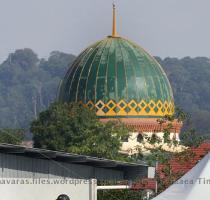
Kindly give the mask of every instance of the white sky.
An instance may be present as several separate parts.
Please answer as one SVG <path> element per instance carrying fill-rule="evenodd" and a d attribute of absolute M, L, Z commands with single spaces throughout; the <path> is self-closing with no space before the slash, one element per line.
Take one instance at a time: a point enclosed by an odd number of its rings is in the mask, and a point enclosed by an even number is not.
<path fill-rule="evenodd" d="M 16 49 L 27 47 L 33 49 L 41 57 L 47 57 L 51 51 L 56 50 L 62 51 L 68 53 L 77 54 L 88 45 L 98 40 L 103 38 L 111 33 L 112 4 L 113 0 L 0 0 L 0 62 L 4 59 L 12 52 Z M 154 55 L 164 57 L 169 56 L 173 57 L 196 56 L 205 56 L 210 57 L 210 0 L 115 0 L 117 5 L 118 25 L 118 30 L 119 34 L 137 43 Z"/>

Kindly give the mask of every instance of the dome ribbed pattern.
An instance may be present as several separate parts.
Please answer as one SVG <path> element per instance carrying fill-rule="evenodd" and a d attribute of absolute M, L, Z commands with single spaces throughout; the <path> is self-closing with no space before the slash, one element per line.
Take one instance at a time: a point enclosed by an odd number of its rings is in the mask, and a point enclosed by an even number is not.
<path fill-rule="evenodd" d="M 99 117 L 159 117 L 173 114 L 174 109 L 173 96 L 170 84 L 165 73 L 156 60 L 140 47 L 133 43 L 125 39 L 118 37 L 119 38 L 108 37 L 90 46 L 81 53 L 70 68 L 62 82 L 60 87 L 59 100 L 63 102 L 80 102 L 92 109 L 94 108 Z"/>

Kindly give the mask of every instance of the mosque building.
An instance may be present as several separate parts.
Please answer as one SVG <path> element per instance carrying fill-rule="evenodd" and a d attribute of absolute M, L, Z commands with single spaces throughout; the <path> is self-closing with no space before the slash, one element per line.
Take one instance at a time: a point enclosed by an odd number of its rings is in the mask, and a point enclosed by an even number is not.
<path fill-rule="evenodd" d="M 118 35 L 116 29 L 116 12 L 115 5 L 113 5 L 113 26 L 112 35 L 89 46 L 79 55 L 69 69 L 61 83 L 59 90 L 58 98 L 60 102 L 78 102 L 91 109 L 95 110 L 96 114 L 100 121 L 105 123 L 110 120 L 114 120 L 119 119 L 134 130 L 129 136 L 128 140 L 122 143 L 122 152 L 128 154 L 132 154 L 137 152 L 137 147 L 141 146 L 145 135 L 150 137 L 154 134 L 161 138 L 163 137 L 163 130 L 168 126 L 169 122 L 160 123 L 160 120 L 167 116 L 173 116 L 175 107 L 172 89 L 168 79 L 164 71 L 158 62 L 147 52 L 144 49 L 133 42 Z M 170 139 L 179 140 L 179 135 L 182 125 L 178 120 L 174 120 L 170 129 Z"/>

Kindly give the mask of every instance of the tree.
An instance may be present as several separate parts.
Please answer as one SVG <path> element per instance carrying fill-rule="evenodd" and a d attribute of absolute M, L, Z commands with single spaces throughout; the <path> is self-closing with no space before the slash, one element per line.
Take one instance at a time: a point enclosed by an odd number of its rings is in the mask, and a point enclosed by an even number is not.
<path fill-rule="evenodd" d="M 127 136 L 129 131 L 127 127 L 119 121 L 111 121 L 105 124 L 100 122 L 97 118 L 94 111 L 90 111 L 89 109 L 79 105 L 75 103 L 67 104 L 54 103 L 50 106 L 48 110 L 41 112 L 37 120 L 34 120 L 31 125 L 31 130 L 34 135 L 34 146 L 40 148 L 45 148 L 55 150 L 61 150 L 73 153 L 82 154 L 100 157 L 117 160 L 121 160 L 126 161 L 131 160 L 126 157 L 121 155 L 119 152 L 121 145 L 121 139 Z M 101 200 L 128 199 L 137 200 L 143 195 L 141 191 L 122 191 L 118 192 L 111 191 L 107 192 L 99 192 L 98 198 Z M 109 184 L 108 182 L 105 184 Z"/>
<path fill-rule="evenodd" d="M 39 112 L 46 109 L 49 105 L 49 104 L 55 100 L 60 80 L 64 76 L 66 71 L 73 61 L 74 56 L 56 51 L 51 53 L 49 59 L 39 59 L 37 55 L 30 49 L 20 49 L 10 54 L 6 60 L 0 65 L 0 128 L 18 128 L 29 129 L 30 124 L 32 120 L 38 116 Z"/>
<path fill-rule="evenodd" d="M 20 142 L 22 142 L 24 138 L 24 134 L 23 130 L 11 129 L 1 129 L 0 132 L 0 143 L 14 144 L 17 145 L 22 143 Z"/>
<path fill-rule="evenodd" d="M 60 150 L 75 153 L 107 158 L 112 159 L 121 159 L 119 152 L 121 145 L 121 138 L 125 136 L 129 132 L 127 128 L 119 121 L 111 121 L 105 124 L 101 123 L 97 118 L 94 111 L 90 111 L 89 109 L 75 103 L 67 104 L 54 103 L 50 106 L 48 110 L 41 112 L 37 120 L 33 121 L 31 125 L 31 131 L 34 136 L 34 146 L 40 148 L 45 148 L 53 150 Z"/>
<path fill-rule="evenodd" d="M 196 133 L 194 129 L 189 129 L 191 130 L 188 130 L 182 133 L 180 138 L 181 140 L 181 144 L 185 146 L 192 147 L 198 147 L 203 141 L 204 143 L 205 137 L 197 134 Z"/>
<path fill-rule="evenodd" d="M 210 93 L 208 92 L 210 89 L 210 81 L 209 77 L 210 71 L 210 59 L 203 57 L 189 58 L 191 57 L 186 57 L 181 59 L 173 58 L 168 58 L 162 59 L 158 58 L 158 62 L 162 65 L 167 75 L 172 86 L 175 100 L 175 104 L 181 107 L 192 116 L 191 119 L 193 123 L 189 125 L 189 123 L 185 124 L 184 129 L 186 130 L 190 128 L 194 128 L 197 134 L 210 134 L 210 126 L 207 121 L 210 116 Z"/>
<path fill-rule="evenodd" d="M 146 199 L 145 196 L 146 198 L 146 193 L 142 191 L 128 190 L 101 190 L 103 191 L 98 191 L 98 199 L 101 200 L 141 200 Z"/>
<path fill-rule="evenodd" d="M 50 57 L 47 59 L 49 60 L 41 59 L 39 67 L 43 69 L 48 72 L 53 76 L 63 77 L 66 73 L 68 66 L 69 68 L 75 58 L 75 56 L 57 51 L 54 51 L 50 53 Z"/>

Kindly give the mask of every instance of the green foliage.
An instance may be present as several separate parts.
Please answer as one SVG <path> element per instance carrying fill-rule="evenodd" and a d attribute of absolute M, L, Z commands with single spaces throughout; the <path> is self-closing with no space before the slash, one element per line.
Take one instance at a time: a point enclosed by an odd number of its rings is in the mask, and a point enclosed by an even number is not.
<path fill-rule="evenodd" d="M 173 160 L 173 161 L 180 165 L 184 165 L 185 166 L 194 159 L 195 154 L 193 153 L 191 149 L 189 149 L 179 153 L 174 153 L 172 154 L 163 161 L 165 162 L 160 162 L 160 164 L 163 164 L 161 170 L 157 175 L 156 177 L 158 184 L 158 193 L 160 193 L 162 192 L 176 181 L 183 176 L 186 172 L 184 171 L 174 171 L 172 165 L 174 165 L 170 162 L 172 158 Z"/>
<path fill-rule="evenodd" d="M 178 120 L 178 122 L 184 122 L 182 123 L 186 122 L 190 120 L 190 116 L 188 112 L 187 114 L 183 109 L 176 106 L 175 109 L 175 111 L 173 115 L 169 116 L 170 115 L 165 115 L 163 118 L 159 119 L 158 120 L 159 124 L 162 124 L 166 122 L 166 121 L 173 122 L 174 120 Z"/>
<path fill-rule="evenodd" d="M 121 139 L 126 137 L 129 131 L 127 127 L 119 121 L 111 121 L 105 124 L 101 123 L 97 118 L 94 112 L 89 110 L 89 109 L 74 103 L 66 104 L 55 103 L 50 105 L 49 109 L 40 113 L 38 119 L 33 121 L 31 125 L 31 130 L 34 135 L 34 146 L 40 148 L 45 148 L 55 150 L 62 150 L 68 152 L 88 155 L 112 159 L 116 160 L 131 161 L 135 160 L 132 158 L 128 158 L 119 154 L 119 152 L 121 145 Z M 130 199 L 134 200 L 142 197 L 142 192 L 132 191 L 125 191 L 123 190 L 118 192 L 114 191 L 99 192 L 98 199 L 101 200 Z"/>
<path fill-rule="evenodd" d="M 34 52 L 30 49 L 20 49 L 9 55 L 8 59 L 0 65 L 0 128 L 19 128 L 28 129 L 31 121 L 38 116 L 39 112 L 47 108 L 51 102 L 55 100 L 56 95 L 59 83 L 61 79 L 64 75 L 68 67 L 72 62 L 74 58 L 72 55 L 66 54 L 59 52 L 53 52 L 47 60 L 43 59 L 40 60 Z"/>
<path fill-rule="evenodd" d="M 128 189 L 130 190 L 100 190 L 97 192 L 97 196 L 98 200 L 118 200 L 144 200 L 148 199 L 145 197 L 147 196 L 146 191 L 142 190 L 132 190 Z M 98 181 L 98 185 L 118 185 L 131 185 L 132 183 L 133 182 L 125 181 Z M 140 182 L 143 183 L 143 182 L 144 181 Z"/>
<path fill-rule="evenodd" d="M 154 132 L 150 138 L 148 138 L 148 142 L 151 144 L 160 143 L 161 141 L 161 140 Z"/>
<path fill-rule="evenodd" d="M 45 148 L 55 150 L 61 150 L 73 153 L 90 155 L 92 156 L 103 157 L 111 159 L 124 159 L 120 156 L 119 151 L 121 144 L 120 139 L 128 133 L 128 129 L 119 121 L 112 121 L 105 124 L 101 123 L 97 118 L 94 112 L 89 110 L 89 109 L 74 103 L 70 104 L 63 104 L 55 103 L 50 106 L 48 110 L 41 112 L 37 120 L 33 121 L 31 127 L 31 131 L 34 135 L 34 146 L 40 148 Z"/>
<path fill-rule="evenodd" d="M 98 200 L 143 200 L 146 195 L 144 192 L 140 191 L 124 190 L 117 190 L 115 191 L 108 190 L 104 191 L 98 191 Z"/>
<path fill-rule="evenodd" d="M 174 153 L 168 152 L 167 152 L 159 148 L 160 149 L 157 149 L 151 150 L 151 153 L 147 155 L 145 155 L 143 159 L 147 162 L 149 166 L 156 166 L 156 163 L 160 163 L 162 164 L 167 162 L 168 160 L 169 159 L 170 159 L 173 154 Z"/>
<path fill-rule="evenodd" d="M 171 129 L 167 129 L 163 131 L 165 132 L 164 133 L 163 137 L 164 143 L 169 143 L 170 141 L 170 131 L 169 130 Z"/>
<path fill-rule="evenodd" d="M 24 138 L 24 134 L 23 130 L 9 129 L 1 129 L 0 132 L 0 143 L 14 144 L 17 145 L 22 143 L 20 142 L 22 142 Z"/>
<path fill-rule="evenodd" d="M 183 109 L 176 106 L 175 110 L 174 119 L 176 119 L 180 122 L 184 122 L 190 120 L 190 116 L 188 112 L 187 114 Z"/>
<path fill-rule="evenodd" d="M 197 134 L 210 134 L 210 124 L 207 122 L 210 117 L 210 78 L 209 80 L 210 72 L 210 59 L 203 57 L 189 58 L 191 57 L 186 57 L 181 59 L 175 58 L 167 58 L 163 59 L 157 58 L 158 62 L 162 65 L 167 75 L 172 86 L 173 91 L 176 105 L 179 107 L 183 108 L 184 111 L 190 114 L 191 118 L 191 123 L 185 123 L 184 130 L 194 128 Z"/>
<path fill-rule="evenodd" d="M 199 136 L 201 135 L 196 134 L 195 130 L 191 129 L 190 130 L 183 132 L 180 137 L 181 141 L 181 144 L 185 146 L 192 147 L 198 147 L 206 138 L 203 136 Z"/>
<path fill-rule="evenodd" d="M 50 57 L 47 59 L 49 60 L 41 59 L 39 66 L 41 66 L 39 67 L 50 73 L 51 76 L 59 77 L 63 78 L 63 77 L 67 70 L 67 66 L 68 68 L 70 64 L 75 58 L 75 56 L 69 54 L 58 52 L 60 51 L 53 51 L 52 53 L 51 51 Z"/>

